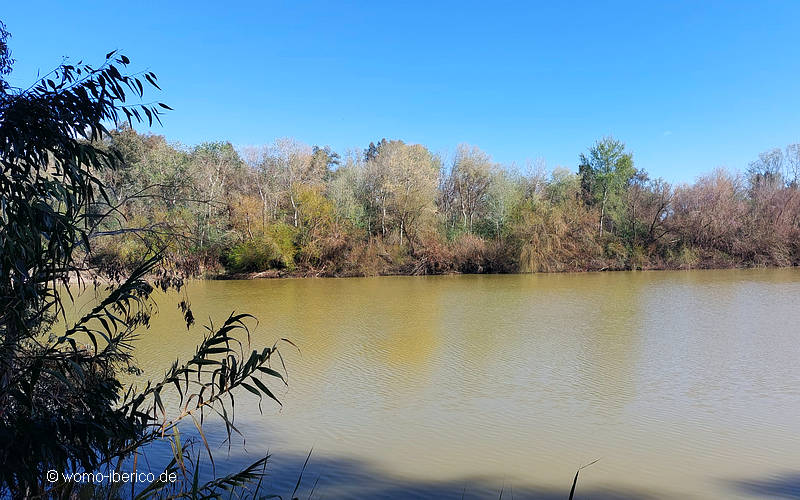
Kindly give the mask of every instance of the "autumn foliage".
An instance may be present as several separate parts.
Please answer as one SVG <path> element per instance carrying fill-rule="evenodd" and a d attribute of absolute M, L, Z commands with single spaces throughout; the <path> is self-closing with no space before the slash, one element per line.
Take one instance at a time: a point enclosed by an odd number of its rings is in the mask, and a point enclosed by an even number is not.
<path fill-rule="evenodd" d="M 342 276 L 401 274 L 488 273 L 763 266 L 790 266 L 800 264 L 800 187 L 798 183 L 799 149 L 795 146 L 763 153 L 744 174 L 717 169 L 689 184 L 674 185 L 648 176 L 618 139 L 602 138 L 578 157 L 577 168 L 508 167 L 494 163 L 488 154 L 473 146 L 462 145 L 446 160 L 421 145 L 384 140 L 341 156 L 329 148 L 311 147 L 283 138 L 268 146 L 237 149 L 228 143 L 209 143 L 189 148 L 167 142 L 162 136 L 141 135 L 125 127 L 112 133 L 104 147 L 121 153 L 126 165 L 106 181 L 114 188 L 121 215 L 101 233 L 116 236 L 102 241 L 109 254 L 123 261 L 154 242 L 141 240 L 144 233 L 167 244 L 174 258 L 194 262 L 196 268 L 215 276 L 263 275 Z M 126 228 L 136 228 L 135 236 L 126 236 Z"/>

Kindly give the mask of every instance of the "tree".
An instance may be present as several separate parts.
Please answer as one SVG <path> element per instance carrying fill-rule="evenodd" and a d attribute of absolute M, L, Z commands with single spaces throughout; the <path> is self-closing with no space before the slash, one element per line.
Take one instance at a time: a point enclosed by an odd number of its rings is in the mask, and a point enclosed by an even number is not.
<path fill-rule="evenodd" d="M 604 220 L 609 209 L 616 210 L 619 204 L 620 196 L 636 172 L 633 162 L 632 154 L 625 151 L 625 144 L 610 137 L 598 141 L 589 150 L 588 155 L 580 154 L 579 172 L 583 189 L 589 202 L 600 206 L 600 213 L 598 225 L 599 235 L 603 236 L 604 226 Z"/>
<path fill-rule="evenodd" d="M 577 196 L 580 189 L 580 179 L 578 175 L 566 168 L 562 167 L 556 167 L 551 173 L 549 181 L 547 185 L 547 195 L 550 201 L 557 204 L 564 202 Z"/>
<path fill-rule="evenodd" d="M 800 199 L 796 187 L 797 154 L 790 145 L 786 150 L 786 156 L 782 149 L 777 148 L 761 153 L 758 159 L 750 164 L 747 172 L 749 188 L 748 192 L 750 205 L 747 251 L 749 258 L 758 261 L 766 258 L 774 262 L 785 264 L 791 262 L 793 233 L 797 232 L 796 207 Z"/>
<path fill-rule="evenodd" d="M 741 238 L 746 208 L 745 192 L 741 177 L 718 168 L 709 175 L 702 176 L 691 186 L 684 185 L 676 189 L 673 201 L 673 215 L 669 221 L 669 229 L 679 235 L 685 243 L 730 253 Z"/>
<path fill-rule="evenodd" d="M 379 151 L 382 146 L 386 145 L 388 141 L 384 138 L 382 138 L 377 145 L 371 141 L 369 145 L 364 151 L 364 161 L 368 162 L 375 159 L 378 155 Z"/>
<path fill-rule="evenodd" d="M 374 214 L 368 212 L 369 199 L 365 194 L 366 178 L 364 164 L 357 158 L 349 158 L 345 164 L 336 169 L 328 183 L 327 188 L 328 195 L 334 203 L 338 217 L 349 222 L 352 226 L 364 229 L 370 234 L 372 227 L 372 221 Z"/>
<path fill-rule="evenodd" d="M 189 198 L 193 184 L 190 177 L 189 154 L 169 144 L 163 136 L 148 134 L 140 134 L 124 123 L 122 127 L 110 131 L 103 145 L 121 157 L 121 161 L 116 169 L 108 169 L 102 173 L 102 180 L 113 193 L 113 198 L 119 202 L 126 200 L 132 202 L 159 199 L 167 209 L 177 208 L 179 204 Z"/>
<path fill-rule="evenodd" d="M 486 217 L 487 221 L 491 226 L 495 238 L 501 239 L 505 232 L 513 211 L 520 201 L 522 197 L 522 193 L 519 186 L 507 171 L 500 169 L 495 169 L 492 173 L 486 195 Z"/>
<path fill-rule="evenodd" d="M 257 193 L 261 202 L 260 215 L 261 222 L 260 229 L 262 233 L 266 231 L 268 221 L 273 221 L 277 219 L 280 204 L 283 197 L 278 172 L 277 162 L 272 160 L 268 146 L 246 147 L 243 153 L 246 162 L 253 173 L 253 180 L 251 188 Z"/>
<path fill-rule="evenodd" d="M 269 165 L 265 169 L 274 172 L 282 197 L 289 202 L 291 213 L 291 222 L 294 227 L 299 227 L 300 219 L 300 213 L 295 194 L 295 190 L 304 184 L 311 185 L 319 185 L 323 183 L 328 166 L 326 162 L 312 162 L 312 148 L 291 138 L 283 138 L 275 141 L 274 145 L 270 148 L 269 153 L 265 160 Z"/>
<path fill-rule="evenodd" d="M 665 221 L 670 215 L 672 208 L 672 201 L 674 194 L 671 184 L 660 178 L 647 181 L 641 201 L 641 207 L 637 210 L 639 215 L 646 224 L 646 231 L 647 237 L 650 242 L 655 242 L 661 238 L 666 234 L 666 230 L 663 226 Z"/>
<path fill-rule="evenodd" d="M 113 471 L 153 441 L 177 436 L 177 424 L 188 417 L 199 419 L 210 410 L 225 416 L 236 388 L 275 399 L 260 376 L 281 377 L 268 366 L 276 347 L 250 352 L 232 348 L 234 342 L 247 346 L 247 315 L 232 315 L 218 328 L 210 327 L 192 359 L 171 365 L 164 377 L 137 390 L 121 381 L 120 373 L 132 368 L 131 344 L 147 325 L 154 306 L 150 298 L 155 286 L 180 288 L 183 281 L 159 259 L 157 248 L 129 275 L 89 266 L 96 220 L 105 217 L 112 200 L 100 176 L 105 171 L 119 168 L 121 156 L 99 144 L 109 134 L 106 123 L 156 121 L 166 105 L 138 104 L 130 100 L 142 98 L 145 87 L 157 87 L 156 75 L 149 71 L 135 77 L 125 73 L 129 58 L 111 51 L 99 67 L 63 64 L 27 90 L 14 89 L 0 77 L 0 238 L 0 478 L 0 496 L 16 498 L 98 496 L 93 485 L 80 486 L 66 482 L 45 483 L 46 470 Z M 191 481 L 199 460 L 190 444 L 173 441 L 175 457 L 165 468 L 184 479 L 171 485 L 154 483 L 142 493 L 149 497 L 163 492 L 175 495 L 192 488 L 200 495 L 218 495 L 260 477 L 266 457 L 236 474 L 201 485 Z M 110 284 L 98 304 L 77 321 L 67 322 L 63 302 L 81 287 L 71 281 L 93 271 L 105 273 Z M 182 411 L 174 415 L 167 412 L 162 400 L 173 389 Z M 0 30 L 0 62 L 8 65 L 7 32 Z M 183 303 L 187 323 L 192 320 L 191 310 Z M 226 428 L 230 431 L 231 417 L 225 417 Z"/>
<path fill-rule="evenodd" d="M 406 236 L 412 247 L 417 222 L 426 214 L 434 215 L 435 209 L 435 200 L 439 171 L 439 161 L 423 145 L 408 145 L 400 141 L 391 141 L 381 146 L 379 153 L 374 162 L 385 182 L 381 193 L 384 213 L 389 209 L 397 227 L 400 246 Z"/>
<path fill-rule="evenodd" d="M 389 206 L 391 174 L 388 162 L 379 160 L 378 148 L 374 148 L 374 156 L 364 154 L 366 159 L 363 169 L 362 182 L 358 193 L 366 208 L 368 220 L 368 228 L 372 228 L 372 220 L 376 220 L 376 227 L 371 232 L 378 232 L 377 222 L 380 221 L 380 236 L 386 237 L 389 227 Z M 380 150 L 385 151 L 384 157 L 388 155 L 387 143 L 384 138 Z"/>
<path fill-rule="evenodd" d="M 783 170 L 784 160 L 783 151 L 777 147 L 773 149 L 759 154 L 758 160 L 751 162 L 747 170 L 748 181 L 752 191 L 765 190 L 772 191 L 783 186 Z"/>
<path fill-rule="evenodd" d="M 14 61 L 11 55 L 10 49 L 8 45 L 8 40 L 10 37 L 10 33 L 8 32 L 4 23 L 0 20 L 0 77 L 10 74 Z M 0 78 L 0 92 L 5 92 L 8 88 L 8 84 L 4 78 Z"/>
<path fill-rule="evenodd" d="M 312 170 L 324 172 L 326 176 L 336 168 L 341 163 L 341 157 L 338 153 L 334 151 L 328 146 L 321 148 L 316 145 L 312 147 L 312 156 L 311 160 L 312 164 Z"/>
<path fill-rule="evenodd" d="M 193 149 L 189 155 L 191 178 L 191 182 L 194 192 L 194 197 L 198 202 L 195 216 L 197 220 L 197 227 L 196 231 L 199 248 L 203 249 L 207 246 L 218 242 L 227 224 L 220 215 L 227 207 L 232 188 L 232 181 L 243 174 L 244 164 L 238 154 L 230 143 L 226 142 L 202 143 Z"/>
<path fill-rule="evenodd" d="M 472 232 L 474 223 L 475 215 L 485 208 L 487 191 L 489 187 L 492 162 L 489 156 L 476 147 L 463 144 L 458 146 L 449 177 L 456 203 L 462 217 L 464 231 Z"/>
<path fill-rule="evenodd" d="M 800 189 L 800 144 L 792 144 L 786 147 L 785 162 L 785 176 L 788 186 L 796 189 Z"/>

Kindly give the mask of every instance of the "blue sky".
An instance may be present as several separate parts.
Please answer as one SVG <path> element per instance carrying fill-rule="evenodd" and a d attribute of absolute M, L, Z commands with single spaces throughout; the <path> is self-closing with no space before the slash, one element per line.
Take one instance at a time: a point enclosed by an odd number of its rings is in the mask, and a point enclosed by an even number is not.
<path fill-rule="evenodd" d="M 479 146 L 503 164 L 543 158 L 549 166 L 576 167 L 578 155 L 597 138 L 610 134 L 626 142 L 638 166 L 671 181 L 687 181 L 720 165 L 742 170 L 760 151 L 800 141 L 800 2 L 576 2 L 564 7 L 560 2 L 402 2 L 311 2 L 299 1 L 271 2 L 35 2 L 5 1 L 0 16 L 13 36 L 10 46 L 17 61 L 11 84 L 25 85 L 65 57 L 99 62 L 107 51 L 120 49 L 133 60 L 134 68 L 156 71 L 164 90 L 156 98 L 174 107 L 156 132 L 189 145 L 207 140 L 228 140 L 237 145 L 262 144 L 288 135 L 310 144 L 329 145 L 339 151 L 363 146 L 382 137 L 422 143 L 447 156 L 461 141 Z"/>

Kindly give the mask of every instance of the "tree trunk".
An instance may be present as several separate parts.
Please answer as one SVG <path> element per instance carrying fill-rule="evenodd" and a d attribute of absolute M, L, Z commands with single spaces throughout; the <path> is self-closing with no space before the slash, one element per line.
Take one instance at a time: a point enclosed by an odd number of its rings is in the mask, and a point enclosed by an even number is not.
<path fill-rule="evenodd" d="M 603 224 L 604 220 L 605 210 L 608 194 L 607 188 L 604 188 L 602 201 L 601 206 L 601 213 L 599 223 L 599 234 L 601 238 L 603 234 Z"/>
<path fill-rule="evenodd" d="M 382 236 L 384 236 L 385 238 L 386 232 L 386 211 L 385 200 L 382 204 L 382 219 L 381 224 Z"/>
<path fill-rule="evenodd" d="M 293 194 L 290 194 L 290 201 L 294 211 L 294 215 L 293 219 L 294 227 L 298 227 L 298 211 L 297 206 L 293 197 Z"/>

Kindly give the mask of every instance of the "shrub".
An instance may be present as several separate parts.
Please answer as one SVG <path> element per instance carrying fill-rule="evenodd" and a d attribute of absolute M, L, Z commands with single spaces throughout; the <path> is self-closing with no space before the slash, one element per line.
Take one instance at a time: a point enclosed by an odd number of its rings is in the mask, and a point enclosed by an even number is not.
<path fill-rule="evenodd" d="M 453 264 L 456 270 L 463 273 L 481 273 L 486 272 L 486 254 L 487 246 L 485 241 L 481 238 L 475 235 L 467 233 L 460 236 L 453 242 L 452 249 L 452 258 Z"/>
<path fill-rule="evenodd" d="M 276 244 L 267 237 L 255 238 L 257 239 L 246 240 L 232 248 L 227 254 L 225 263 L 228 268 L 235 272 L 258 272 L 273 268 L 284 267 L 280 251 Z"/>
<path fill-rule="evenodd" d="M 282 266 L 291 271 L 295 269 L 295 256 L 297 252 L 295 241 L 298 234 L 297 228 L 286 223 L 280 222 L 267 228 L 267 236 L 274 245 L 278 252 L 279 258 Z"/>

